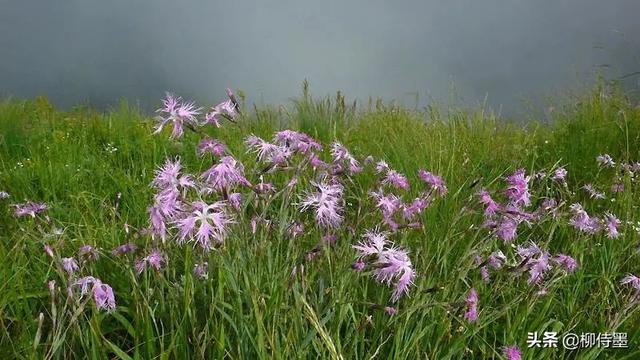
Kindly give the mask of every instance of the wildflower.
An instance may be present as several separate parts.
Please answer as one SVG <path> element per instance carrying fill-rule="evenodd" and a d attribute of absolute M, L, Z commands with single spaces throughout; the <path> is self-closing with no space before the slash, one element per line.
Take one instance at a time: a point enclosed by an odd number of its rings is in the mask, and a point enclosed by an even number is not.
<path fill-rule="evenodd" d="M 158 235 L 163 241 L 166 239 L 167 231 L 167 227 L 165 221 L 165 217 L 162 212 L 162 204 L 157 204 L 149 208 L 148 209 L 150 220 L 151 225 L 150 230 L 153 235 Z M 178 208 L 176 205 L 174 208 Z"/>
<path fill-rule="evenodd" d="M 464 319 L 472 323 L 476 322 L 478 318 L 478 304 L 479 300 L 477 290 L 473 287 L 469 292 L 465 300 L 466 305 L 468 309 L 464 315 Z"/>
<path fill-rule="evenodd" d="M 176 160 L 166 159 L 164 164 L 155 171 L 155 176 L 152 182 L 152 186 L 161 191 L 185 191 L 186 189 L 195 187 L 195 182 L 190 175 L 181 175 L 182 165 L 180 159 L 176 158 Z"/>
<path fill-rule="evenodd" d="M 604 217 L 605 226 L 606 228 L 607 236 L 612 239 L 618 238 L 620 234 L 618 230 L 618 226 L 622 223 L 621 222 L 616 216 L 611 213 L 606 213 Z"/>
<path fill-rule="evenodd" d="M 205 191 L 209 192 L 220 191 L 227 191 L 232 187 L 239 185 L 252 186 L 244 176 L 244 168 L 242 164 L 237 161 L 231 156 L 226 156 L 221 159 L 219 163 L 214 165 L 202 174 L 202 177 L 206 183 Z"/>
<path fill-rule="evenodd" d="M 49 245 L 45 244 L 44 246 L 44 250 L 47 255 L 52 258 L 54 257 L 54 253 L 52 249 Z"/>
<path fill-rule="evenodd" d="M 377 173 L 383 173 L 389 170 L 389 166 L 385 161 L 381 160 L 380 161 L 376 163 L 376 168 L 375 168 Z"/>
<path fill-rule="evenodd" d="M 409 286 L 413 284 L 416 274 L 406 251 L 402 249 L 391 247 L 380 253 L 374 265 L 376 268 L 373 273 L 374 278 L 379 282 L 388 285 L 395 279 L 395 286 L 392 294 L 391 301 L 396 302 L 404 295 L 408 294 Z"/>
<path fill-rule="evenodd" d="M 503 347 L 502 352 L 503 350 L 503 354 L 507 360 L 521 360 L 521 353 L 520 349 L 516 346 L 515 345 L 513 346 L 507 346 Z"/>
<path fill-rule="evenodd" d="M 135 252 L 137 250 L 137 246 L 135 244 L 131 243 L 128 243 L 121 245 L 112 250 L 112 254 L 117 256 L 118 255 L 126 254 Z"/>
<path fill-rule="evenodd" d="M 627 274 L 620 282 L 621 285 L 626 285 L 630 286 L 638 292 L 640 292 L 640 279 L 638 276 L 631 274 Z"/>
<path fill-rule="evenodd" d="M 220 127 L 220 117 L 225 118 L 231 121 L 235 119 L 238 114 L 239 106 L 235 100 L 235 96 L 233 94 L 230 89 L 226 89 L 229 99 L 211 108 L 211 111 L 206 114 L 205 117 L 206 123 L 213 123 L 216 127 Z"/>
<path fill-rule="evenodd" d="M 343 189 L 342 185 L 338 184 L 322 183 L 312 182 L 312 185 L 318 190 L 313 193 L 308 193 L 301 203 L 301 208 L 303 211 L 314 207 L 316 215 L 316 220 L 319 225 L 326 228 L 336 228 L 341 224 L 343 219 L 342 215 L 343 201 L 342 199 Z"/>
<path fill-rule="evenodd" d="M 96 260 L 99 258 L 99 254 L 98 250 L 90 245 L 84 245 L 79 248 L 79 258 L 81 258 L 85 257 L 88 259 L 92 260 Z"/>
<path fill-rule="evenodd" d="M 161 132 L 164 126 L 169 123 L 173 123 L 173 130 L 171 136 L 173 139 L 181 137 L 184 132 L 184 126 L 189 126 L 193 127 L 198 125 L 198 121 L 196 117 L 199 113 L 201 109 L 196 107 L 194 103 L 184 103 L 180 97 L 167 93 L 165 99 L 162 100 L 162 107 L 157 110 L 158 113 L 163 114 L 156 117 L 157 123 L 155 127 L 154 134 Z"/>
<path fill-rule="evenodd" d="M 341 169 L 345 165 L 351 175 L 361 172 L 362 168 L 359 163 L 349 152 L 344 146 L 337 142 L 333 142 L 331 149 L 331 154 L 333 158 L 333 164 Z"/>
<path fill-rule="evenodd" d="M 114 293 L 112 288 L 108 285 L 101 282 L 100 280 L 96 279 L 93 285 L 93 295 L 94 301 L 98 310 L 105 310 L 108 312 L 115 310 L 116 306 Z"/>
<path fill-rule="evenodd" d="M 208 277 L 208 264 L 209 263 L 205 262 L 204 263 L 195 265 L 193 271 L 193 275 L 198 278 L 201 279 L 207 279 Z"/>
<path fill-rule="evenodd" d="M 382 181 L 382 184 L 387 185 L 391 185 L 399 189 L 408 190 L 409 188 L 409 184 L 407 178 L 403 175 L 394 170 L 388 170 L 385 176 Z"/>
<path fill-rule="evenodd" d="M 44 203 L 38 203 L 29 201 L 25 203 L 18 204 L 12 205 L 16 208 L 14 213 L 16 217 L 21 217 L 30 216 L 34 218 L 39 214 L 43 212 L 49 207 Z"/>
<path fill-rule="evenodd" d="M 529 278 L 528 282 L 531 284 L 538 283 L 541 281 L 544 276 L 545 272 L 551 269 L 549 262 L 550 258 L 548 252 L 541 252 L 537 258 L 530 260 L 529 264 L 531 264 L 529 271 Z"/>
<path fill-rule="evenodd" d="M 287 230 L 288 235 L 294 238 L 299 236 L 303 234 L 304 232 L 304 224 L 300 223 L 292 223 Z"/>
<path fill-rule="evenodd" d="M 387 314 L 387 315 L 392 316 L 396 314 L 397 312 L 397 310 L 396 309 L 392 307 L 386 306 L 384 309 Z"/>
<path fill-rule="evenodd" d="M 590 198 L 595 199 L 605 199 L 605 194 L 596 190 L 593 186 L 592 184 L 587 184 L 582 187 L 582 189 L 583 189 L 589 194 Z"/>
<path fill-rule="evenodd" d="M 498 269 L 502 267 L 506 261 L 506 257 L 503 253 L 502 251 L 498 250 L 490 254 L 487 264 L 492 268 L 494 269 Z"/>
<path fill-rule="evenodd" d="M 528 184 L 530 178 L 525 175 L 525 169 L 519 169 L 513 174 L 506 178 L 508 186 L 505 192 L 507 196 L 512 203 L 517 206 L 528 206 L 530 203 L 530 195 L 529 191 Z"/>
<path fill-rule="evenodd" d="M 594 234 L 600 230 L 600 223 L 598 218 L 594 217 L 590 217 L 587 212 L 583 209 L 581 205 L 576 203 L 571 205 L 570 208 L 573 213 L 573 217 L 570 219 L 569 224 L 579 230 L 588 234 Z"/>
<path fill-rule="evenodd" d="M 444 196 L 448 191 L 448 190 L 444 181 L 441 177 L 433 174 L 427 171 L 421 169 L 418 172 L 419 177 L 435 191 L 441 196 Z"/>
<path fill-rule="evenodd" d="M 429 198 L 417 198 L 410 204 L 403 204 L 403 217 L 408 220 L 414 218 L 415 216 L 420 214 L 429 206 L 430 200 Z"/>
<path fill-rule="evenodd" d="M 605 167 L 614 167 L 615 163 L 612 158 L 609 154 L 602 154 L 598 156 L 597 155 L 596 160 L 600 166 Z"/>
<path fill-rule="evenodd" d="M 623 183 L 614 183 L 611 187 L 611 192 L 614 193 L 619 193 L 624 192 L 624 188 L 625 188 Z"/>
<path fill-rule="evenodd" d="M 229 230 L 228 226 L 234 222 L 225 210 L 225 203 L 220 201 L 209 204 L 202 201 L 197 201 L 192 204 L 192 209 L 186 216 L 175 221 L 175 224 L 179 231 L 178 239 L 178 243 L 182 244 L 188 241 L 194 242 L 206 250 L 210 249 L 213 243 L 222 244 Z"/>
<path fill-rule="evenodd" d="M 482 189 L 478 192 L 478 196 L 480 197 L 480 203 L 481 203 L 486 206 L 484 214 L 486 215 L 484 216 L 491 216 L 495 214 L 496 212 L 500 207 L 498 203 L 494 201 L 486 189 Z"/>
<path fill-rule="evenodd" d="M 307 134 L 286 129 L 278 132 L 274 136 L 273 140 L 277 145 L 283 146 L 292 151 L 298 152 L 306 154 L 313 150 L 321 151 L 323 146 Z"/>
<path fill-rule="evenodd" d="M 71 274 L 78 270 L 79 268 L 78 264 L 75 258 L 68 258 L 68 257 L 62 259 L 62 264 L 63 268 L 67 273 Z"/>
<path fill-rule="evenodd" d="M 366 239 L 357 244 L 352 246 L 358 253 L 358 258 L 361 259 L 368 256 L 378 255 L 382 253 L 385 247 L 387 241 L 386 234 L 380 232 L 374 231 L 368 231 L 362 236 Z"/>
<path fill-rule="evenodd" d="M 333 245 L 335 244 L 337 240 L 337 236 L 333 234 L 327 234 L 322 237 L 322 243 L 325 243 L 329 245 Z"/>
<path fill-rule="evenodd" d="M 0 200 L 4 200 L 10 198 L 10 194 L 4 191 L 0 191 Z"/>
<path fill-rule="evenodd" d="M 562 254 L 558 254 L 552 258 L 552 261 L 559 265 L 562 269 L 568 273 L 574 272 L 577 267 L 577 263 L 575 259 L 574 259 L 570 256 Z"/>
<path fill-rule="evenodd" d="M 352 269 L 356 271 L 362 271 L 365 267 L 366 264 L 362 260 L 358 260 L 352 265 Z"/>
<path fill-rule="evenodd" d="M 563 167 L 559 167 L 554 171 L 554 175 L 552 177 L 553 180 L 560 181 L 565 181 L 568 171 Z"/>
<path fill-rule="evenodd" d="M 139 274 L 143 272 L 146 269 L 147 265 L 159 271 L 166 262 L 165 258 L 163 256 L 159 250 L 153 249 L 149 255 L 137 261 L 135 265 L 136 271 Z"/>
<path fill-rule="evenodd" d="M 256 153 L 258 161 L 265 162 L 274 165 L 284 165 L 290 156 L 291 158 L 292 152 L 287 147 L 276 145 L 268 142 L 254 135 L 251 135 L 246 138 L 245 143 L 247 147 L 255 153 Z"/>
<path fill-rule="evenodd" d="M 216 140 L 206 137 L 200 141 L 197 151 L 198 155 L 202 156 L 207 153 L 211 153 L 215 156 L 221 156 L 225 154 L 227 150 L 226 146 L 220 142 Z"/>
<path fill-rule="evenodd" d="M 505 242 L 508 243 L 514 240 L 517 236 L 517 229 L 518 223 L 515 219 L 507 217 L 503 217 L 502 221 L 499 222 L 495 232 L 497 236 Z"/>
<path fill-rule="evenodd" d="M 240 211 L 241 207 L 241 194 L 239 193 L 233 193 L 228 195 L 228 199 L 229 203 L 236 211 Z"/>

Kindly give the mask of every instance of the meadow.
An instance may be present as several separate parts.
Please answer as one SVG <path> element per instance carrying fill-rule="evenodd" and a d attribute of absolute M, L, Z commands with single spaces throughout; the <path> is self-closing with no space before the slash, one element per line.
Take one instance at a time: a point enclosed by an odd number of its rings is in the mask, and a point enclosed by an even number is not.
<path fill-rule="evenodd" d="M 252 107 L 226 100 L 211 111 L 204 107 L 195 120 L 186 100 L 166 98 L 160 121 L 127 104 L 105 112 L 83 107 L 60 112 L 44 98 L 0 101 L 0 359 L 168 359 L 197 358 L 290 359 L 297 358 L 362 359 L 594 359 L 599 358 L 632 359 L 640 358 L 640 242 L 640 187 L 640 111 L 622 90 L 602 85 L 582 94 L 570 96 L 543 121 L 510 122 L 483 108 L 459 109 L 444 106 L 413 110 L 382 102 L 352 105 L 341 96 L 313 99 L 305 86 L 303 94 L 284 107 Z M 627 333 L 627 347 L 600 343 L 578 349 L 529 347 L 527 341 L 530 332 L 576 333 Z"/>

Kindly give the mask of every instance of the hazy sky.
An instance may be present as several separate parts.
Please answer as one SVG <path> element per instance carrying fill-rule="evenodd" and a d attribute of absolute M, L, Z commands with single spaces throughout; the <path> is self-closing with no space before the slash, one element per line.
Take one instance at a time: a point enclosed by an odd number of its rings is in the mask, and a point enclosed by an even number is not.
<path fill-rule="evenodd" d="M 598 68 L 610 78 L 640 70 L 640 0 L 335 0 L 228 1 L 180 0 L 0 0 L 0 94 L 27 97 L 45 94 L 63 107 L 85 101 L 100 106 L 113 104 L 122 98 L 139 101 L 146 109 L 155 107 L 166 90 L 209 104 L 223 99 L 225 87 L 243 89 L 253 102 L 278 104 L 300 94 L 301 82 L 307 77 L 314 95 L 323 95 L 342 90 L 350 98 L 365 100 L 370 96 L 397 99 L 413 107 L 417 91 L 425 104 L 429 97 L 446 102 L 454 86 L 458 96 L 468 103 L 480 102 L 487 96 L 492 107 L 503 106 L 509 112 L 524 108 L 523 99 L 535 99 L 578 86 L 593 77 Z M 633 86 L 638 87 L 638 76 L 626 80 Z"/>

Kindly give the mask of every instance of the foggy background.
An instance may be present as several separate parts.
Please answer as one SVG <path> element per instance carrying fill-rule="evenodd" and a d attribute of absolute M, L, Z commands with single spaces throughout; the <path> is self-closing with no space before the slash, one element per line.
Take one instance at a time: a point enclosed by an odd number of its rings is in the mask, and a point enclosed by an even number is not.
<path fill-rule="evenodd" d="M 31 97 L 43 94 L 62 107 L 88 103 L 102 108 L 116 104 L 122 99 L 140 103 L 144 110 L 154 110 L 166 90 L 208 106 L 223 100 L 225 86 L 246 91 L 250 103 L 278 105 L 299 94 L 302 81 L 308 78 L 313 95 L 326 95 L 341 90 L 351 99 L 367 101 L 369 96 L 395 99 L 408 106 L 416 106 L 416 92 L 421 106 L 435 100 L 446 103 L 455 97 L 458 104 L 475 105 L 487 97 L 489 106 L 515 116 L 543 105 L 543 98 L 588 85 L 599 74 L 612 79 L 640 70 L 640 0 L 386 0 L 277 0 L 182 1 L 154 0 L 0 0 L 0 96 Z M 628 88 L 637 89 L 639 76 L 628 76 L 623 82 Z"/>

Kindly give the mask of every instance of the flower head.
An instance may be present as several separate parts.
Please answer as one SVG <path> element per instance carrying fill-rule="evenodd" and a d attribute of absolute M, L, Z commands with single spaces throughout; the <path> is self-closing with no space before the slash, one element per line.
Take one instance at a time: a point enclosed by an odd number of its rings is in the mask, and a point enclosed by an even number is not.
<path fill-rule="evenodd" d="M 518 169 L 515 173 L 506 178 L 508 186 L 505 192 L 506 195 L 513 204 L 517 206 L 528 206 L 530 203 L 530 195 L 528 185 L 530 178 L 525 175 L 525 169 Z"/>
<path fill-rule="evenodd" d="M 620 234 L 618 230 L 618 227 L 621 223 L 619 219 L 614 215 L 611 213 L 606 213 L 604 217 L 605 228 L 607 233 L 607 237 L 608 237 L 612 239 L 618 238 Z"/>
<path fill-rule="evenodd" d="M 79 268 L 78 264 L 75 258 L 67 258 L 69 257 L 61 259 L 63 268 L 67 273 L 71 274 L 78 270 Z"/>
<path fill-rule="evenodd" d="M 48 208 L 45 203 L 39 203 L 28 201 L 29 202 L 14 205 L 15 211 L 14 213 L 16 217 L 21 217 L 30 216 L 35 218 L 37 214 L 44 212 Z"/>
<path fill-rule="evenodd" d="M 195 265 L 193 270 L 193 274 L 196 278 L 203 279 L 207 279 L 208 277 L 208 264 L 209 263 L 205 262 L 204 263 Z"/>
<path fill-rule="evenodd" d="M 337 228 L 342 222 L 343 218 L 342 214 L 343 206 L 343 201 L 342 197 L 344 189 L 342 185 L 338 183 L 333 183 L 321 182 L 323 183 L 312 182 L 312 185 L 316 188 L 316 192 L 308 192 L 300 204 L 303 211 L 312 208 L 315 210 L 316 220 L 319 225 L 325 228 Z"/>
<path fill-rule="evenodd" d="M 427 171 L 421 169 L 418 172 L 419 177 L 435 191 L 441 196 L 444 196 L 448 191 L 445 183 L 442 177 L 435 175 Z"/>
<path fill-rule="evenodd" d="M 565 181 L 566 177 L 568 173 L 566 169 L 563 167 L 559 167 L 555 169 L 554 174 L 552 177 L 553 180 L 560 181 Z"/>
<path fill-rule="evenodd" d="M 597 155 L 596 160 L 599 165 L 603 167 L 614 167 L 615 163 L 612 158 L 609 154 L 602 154 L 598 156 Z"/>
<path fill-rule="evenodd" d="M 558 254 L 552 258 L 552 261 L 561 267 L 565 272 L 570 273 L 574 271 L 577 267 L 578 266 L 576 260 L 570 256 L 562 254 Z"/>
<path fill-rule="evenodd" d="M 472 323 L 477 321 L 478 317 L 478 305 L 479 299 L 477 291 L 474 287 L 469 292 L 465 300 L 466 305 L 468 310 L 465 312 L 464 319 Z"/>
<path fill-rule="evenodd" d="M 333 164 L 340 169 L 347 169 L 351 175 L 361 172 L 362 168 L 359 163 L 350 153 L 347 148 L 338 142 L 334 142 L 331 147 L 331 154 L 333 158 Z"/>
<path fill-rule="evenodd" d="M 184 132 L 184 125 L 193 127 L 198 125 L 197 114 L 198 116 L 201 109 L 196 107 L 194 103 L 184 103 L 181 98 L 167 92 L 165 99 L 162 100 L 162 107 L 156 111 L 162 115 L 157 116 L 156 119 L 157 123 L 154 130 L 154 135 L 162 131 L 163 127 L 169 123 L 173 123 L 173 130 L 171 136 L 173 139 L 181 137 Z"/>
<path fill-rule="evenodd" d="M 220 201 L 209 204 L 202 201 L 195 201 L 191 207 L 191 211 L 181 218 L 173 222 L 179 231 L 178 238 L 178 243 L 193 242 L 206 250 L 210 250 L 214 243 L 219 244 L 223 243 L 225 238 L 229 231 L 229 225 L 235 222 L 225 209 L 226 202 Z"/>
<path fill-rule="evenodd" d="M 503 347 L 502 352 L 503 350 L 503 354 L 507 360 L 521 360 L 521 352 L 519 348 L 515 345 L 513 346 L 507 346 Z"/>
<path fill-rule="evenodd" d="M 200 141 L 197 151 L 198 155 L 202 156 L 207 153 L 211 153 L 215 156 L 221 156 L 225 154 L 227 150 L 226 146 L 222 143 L 216 140 L 206 137 Z"/>
<path fill-rule="evenodd" d="M 244 166 L 231 156 L 225 156 L 216 164 L 202 174 L 202 177 L 206 184 L 205 191 L 209 192 L 222 191 L 226 191 L 235 186 L 239 185 L 252 186 L 244 176 Z"/>

